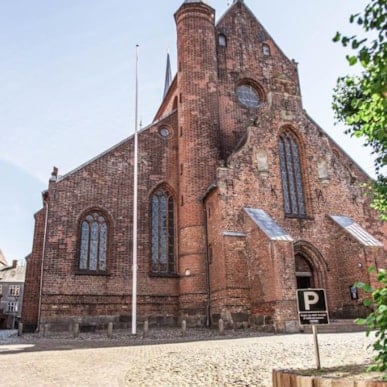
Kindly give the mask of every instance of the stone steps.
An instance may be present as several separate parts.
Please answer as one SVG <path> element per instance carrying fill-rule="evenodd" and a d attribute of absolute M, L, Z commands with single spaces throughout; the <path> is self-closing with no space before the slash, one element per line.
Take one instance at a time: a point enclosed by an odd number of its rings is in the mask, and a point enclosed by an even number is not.
<path fill-rule="evenodd" d="M 333 333 L 354 332 L 367 331 L 367 326 L 358 325 L 351 319 L 341 319 L 339 320 L 330 320 L 330 324 L 323 324 L 317 326 L 317 333 Z M 300 331 L 304 333 L 312 333 L 312 326 L 306 325 L 301 327 Z"/>

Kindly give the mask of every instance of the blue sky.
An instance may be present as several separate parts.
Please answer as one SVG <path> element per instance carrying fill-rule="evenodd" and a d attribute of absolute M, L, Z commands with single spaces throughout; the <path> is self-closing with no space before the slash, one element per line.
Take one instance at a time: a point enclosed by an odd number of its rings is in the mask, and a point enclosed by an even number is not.
<path fill-rule="evenodd" d="M 173 73 L 176 68 L 176 39 L 173 15 L 184 0 L 157 1 L 153 0 L 131 1 L 123 0 L 0 0 L 0 175 L 1 179 L 0 202 L 0 247 L 9 262 L 13 259 L 23 259 L 31 250 L 34 224 L 33 215 L 41 206 L 41 191 L 45 190 L 53 165 L 58 166 L 60 175 L 66 173 L 133 133 L 134 115 L 135 46 L 140 43 L 140 118 L 144 126 L 151 122 L 161 100 L 164 83 L 166 52 L 170 51 Z M 312 118 L 342 146 L 362 168 L 372 175 L 373 169 L 369 151 L 362 147 L 359 141 L 352 140 L 343 134 L 343 128 L 335 127 L 331 109 L 332 91 L 336 78 L 349 72 L 344 49 L 331 40 L 337 30 L 352 31 L 348 21 L 349 15 L 364 8 L 364 2 L 360 0 L 341 1 L 281 0 L 262 1 L 246 0 L 246 3 L 288 57 L 298 61 L 304 107 Z M 210 0 L 209 4 L 217 10 L 217 20 L 227 9 L 228 0 Z"/>

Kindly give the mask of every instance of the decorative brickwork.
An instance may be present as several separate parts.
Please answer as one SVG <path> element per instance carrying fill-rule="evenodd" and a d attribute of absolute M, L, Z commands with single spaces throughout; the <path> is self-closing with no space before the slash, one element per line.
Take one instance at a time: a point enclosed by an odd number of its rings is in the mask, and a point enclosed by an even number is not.
<path fill-rule="evenodd" d="M 138 307 L 139 321 L 149 320 L 150 324 L 175 324 L 183 318 L 190 325 L 216 324 L 221 317 L 228 327 L 249 323 L 265 329 L 284 331 L 297 331 L 296 285 L 311 284 L 326 289 L 331 317 L 353 317 L 364 313 L 360 300 L 351 300 L 349 288 L 356 280 L 369 281 L 367 267 L 371 265 L 386 266 L 386 257 L 383 247 L 385 233 L 363 194 L 361 185 L 369 179 L 364 173 L 305 112 L 302 107 L 296 64 L 286 57 L 243 2 L 237 0 L 216 25 L 214 9 L 200 1 L 187 1 L 176 11 L 178 72 L 168 90 L 152 124 L 139 132 Z M 132 224 L 133 138 L 129 138 L 63 177 L 52 176 L 45 199 L 49 205 L 37 213 L 33 249 L 28 261 L 23 321 L 31 327 L 46 324 L 60 328 L 76 323 L 86 326 L 105 326 L 108 322 L 127 327 L 131 320 L 132 268 Z M 80 225 L 85 214 L 102 213 L 107 227 L 106 252 L 100 271 L 80 270 Z M 331 215 L 346 216 L 378 240 L 371 247 L 332 220 Z M 157 206 L 158 215 L 152 217 L 152 198 L 160 187 L 166 188 L 171 201 L 167 210 Z M 293 200 L 303 209 L 285 210 Z M 152 251 L 152 247 L 175 253 L 174 261 L 170 254 Z M 292 141 L 283 141 L 283 133 L 292 133 Z M 251 214 L 266 214 L 261 222 L 253 218 Z M 152 231 L 158 226 L 157 240 L 152 242 Z M 281 158 L 286 164 L 281 173 Z M 166 257 L 169 269 L 163 270 Z M 297 143 L 298 153 L 292 148 Z"/>

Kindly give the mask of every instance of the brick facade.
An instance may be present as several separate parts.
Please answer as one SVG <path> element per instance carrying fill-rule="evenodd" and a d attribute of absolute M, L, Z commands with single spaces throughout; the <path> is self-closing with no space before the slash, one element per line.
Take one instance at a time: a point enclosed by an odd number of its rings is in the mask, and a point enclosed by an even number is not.
<path fill-rule="evenodd" d="M 381 243 L 361 241 L 334 221 L 332 215 L 346 216 L 379 241 L 385 241 L 382 227 L 363 194 L 361 184 L 367 181 L 367 176 L 303 110 L 296 64 L 285 56 L 244 3 L 236 0 L 219 22 L 215 25 L 215 10 L 200 1 L 187 1 L 176 11 L 178 71 L 152 124 L 139 132 L 138 314 L 140 323 L 147 318 L 152 324 L 175 324 L 184 317 L 190 325 L 205 325 L 223 318 L 227 324 L 237 326 L 244 322 L 282 331 L 298 330 L 295 295 L 298 271 L 314 286 L 326 288 L 331 317 L 351 317 L 362 314 L 361 300 L 350 300 L 349 286 L 358 280 L 369 281 L 367 267 L 373 264 L 385 266 L 386 256 Z M 37 213 L 33 249 L 28 261 L 23 316 L 24 323 L 32 327 L 47 323 L 60 328 L 74 322 L 101 327 L 112 320 L 115 324 L 129 325 L 131 314 L 132 274 L 133 138 L 131 137 L 64 176 L 52 175 L 46 195 L 47 206 Z M 174 235 L 172 239 L 175 253 L 175 271 L 166 273 L 152 272 L 152 195 L 160 188 L 166 189 L 173 198 Z M 298 144 L 305 212 L 302 216 L 285 216 L 284 200 L 278 136 L 285 132 L 292 132 Z M 103 213 L 108 228 L 106 270 L 102 273 L 80 272 L 81 221 L 91 209 Z M 249 217 L 246 208 L 263 210 L 275 224 L 289 235 L 289 240 L 273 239 Z M 248 107 L 239 101 L 235 90 L 242 84 L 254 89 L 260 100 L 259 107 Z M 166 128 L 170 133 L 163 138 L 159 128 Z M 295 256 L 301 256 L 298 269 Z"/>

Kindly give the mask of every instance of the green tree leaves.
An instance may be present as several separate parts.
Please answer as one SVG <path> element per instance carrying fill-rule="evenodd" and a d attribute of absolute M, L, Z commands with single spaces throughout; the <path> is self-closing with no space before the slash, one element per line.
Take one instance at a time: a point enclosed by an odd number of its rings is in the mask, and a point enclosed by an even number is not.
<path fill-rule="evenodd" d="M 374 360 L 374 364 L 368 368 L 371 371 L 379 371 L 384 373 L 384 379 L 387 380 L 387 270 L 383 269 L 379 269 L 377 272 L 377 279 L 380 284 L 380 287 L 373 289 L 367 284 L 360 282 L 354 285 L 371 295 L 371 299 L 364 300 L 364 305 L 373 307 L 374 311 L 369 314 L 366 319 L 357 319 L 356 322 L 361 325 L 367 325 L 367 335 L 370 335 L 371 332 L 375 332 L 375 340 L 373 347 L 377 354 Z M 373 272 L 377 270 L 373 266 L 368 272 Z"/>
<path fill-rule="evenodd" d="M 338 31 L 333 39 L 334 42 L 340 42 L 345 47 L 349 47 L 356 52 L 346 57 L 350 67 L 360 63 L 363 70 L 360 76 L 345 76 L 338 79 L 333 98 L 333 107 L 337 121 L 345 123 L 347 127 L 346 133 L 358 137 L 365 138 L 365 145 L 371 147 L 375 156 L 375 167 L 377 179 L 371 187 L 372 199 L 372 206 L 380 212 L 382 219 L 387 220 L 387 181 L 383 168 L 387 166 L 387 41 L 387 2 L 383 0 L 371 0 L 362 13 L 358 13 L 350 16 L 349 23 L 356 23 L 364 29 L 364 36 L 345 36 Z"/>

